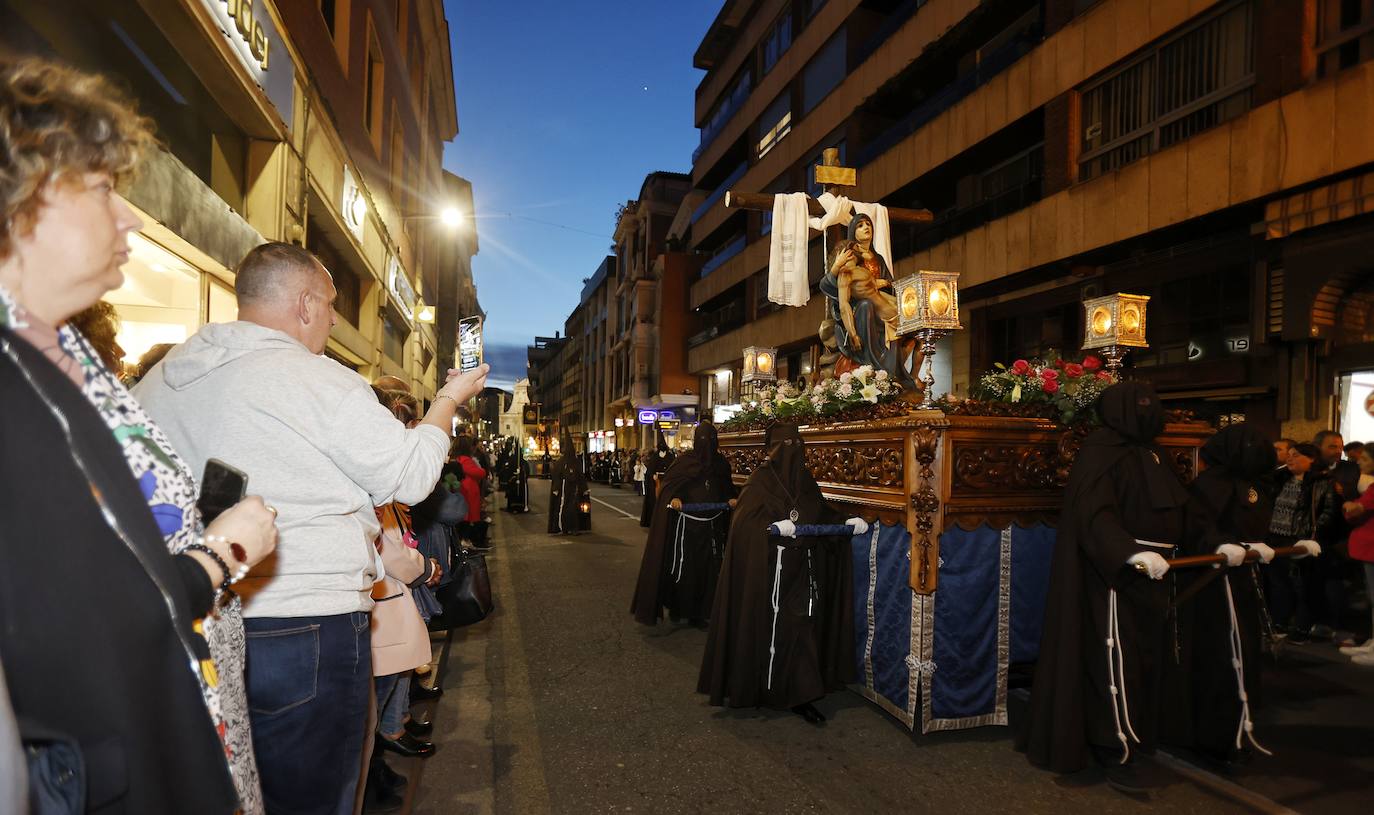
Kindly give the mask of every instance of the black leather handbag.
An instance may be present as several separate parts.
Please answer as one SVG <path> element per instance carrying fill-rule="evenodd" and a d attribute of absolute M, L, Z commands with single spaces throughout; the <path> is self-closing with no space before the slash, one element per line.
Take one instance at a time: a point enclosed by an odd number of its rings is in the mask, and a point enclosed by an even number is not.
<path fill-rule="evenodd" d="M 442 613 L 432 617 L 428 624 L 430 630 L 444 630 L 472 625 L 486 618 L 494 607 L 489 577 L 484 555 L 471 549 L 457 548 L 454 553 L 451 571 L 452 579 L 440 585 L 434 592 L 443 609 Z"/>

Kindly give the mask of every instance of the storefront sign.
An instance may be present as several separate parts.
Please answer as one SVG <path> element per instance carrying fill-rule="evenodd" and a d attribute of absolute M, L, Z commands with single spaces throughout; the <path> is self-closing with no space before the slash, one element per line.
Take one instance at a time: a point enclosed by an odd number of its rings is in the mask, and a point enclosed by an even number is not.
<path fill-rule="evenodd" d="M 215 18 L 223 34 L 254 81 L 263 91 L 289 130 L 293 119 L 294 95 L 294 67 L 266 5 L 268 0 L 201 0 Z"/>
<path fill-rule="evenodd" d="M 666 419 L 660 418 L 657 424 L 659 428 L 668 431 L 677 431 L 680 426 L 680 420 L 674 419 Z"/>
<path fill-rule="evenodd" d="M 366 222 L 367 204 L 359 186 L 350 168 L 344 165 L 343 172 L 342 197 L 340 204 L 345 223 L 354 236 L 362 243 L 364 237 L 364 227 Z"/>
<path fill-rule="evenodd" d="M 401 307 L 402 313 L 408 323 L 413 323 L 415 308 L 418 301 L 418 297 L 400 264 L 398 258 L 393 255 L 388 260 L 387 283 L 389 291 Z"/>
<path fill-rule="evenodd" d="M 459 367 L 462 372 L 474 369 L 481 365 L 483 361 L 482 317 L 477 316 L 463 318 L 459 321 L 458 344 Z"/>
<path fill-rule="evenodd" d="M 661 420 L 674 420 L 678 418 L 675 411 L 666 409 L 658 411 L 658 418 Z"/>
<path fill-rule="evenodd" d="M 645 409 L 638 412 L 638 419 L 641 424 L 653 424 L 658 420 L 659 416 L 658 411 Z"/>
<path fill-rule="evenodd" d="M 614 423 L 617 428 L 620 428 L 624 426 L 624 419 L 618 417 L 614 419 Z"/>

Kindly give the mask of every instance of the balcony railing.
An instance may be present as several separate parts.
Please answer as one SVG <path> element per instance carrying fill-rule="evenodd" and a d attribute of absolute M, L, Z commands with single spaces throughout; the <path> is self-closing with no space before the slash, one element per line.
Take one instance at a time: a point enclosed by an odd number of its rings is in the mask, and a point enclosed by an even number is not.
<path fill-rule="evenodd" d="M 1021 209 L 1039 200 L 1043 194 L 1043 144 L 1038 144 L 980 175 L 978 182 L 979 200 L 966 206 L 948 209 L 938 215 L 934 221 L 918 230 L 893 231 L 893 253 L 896 258 L 903 258 Z"/>
<path fill-rule="evenodd" d="M 747 244 L 747 236 L 742 234 L 716 252 L 703 266 L 700 273 L 700 277 L 705 277 L 717 269 L 729 260 L 742 252 Z"/>
<path fill-rule="evenodd" d="M 739 181 L 748 169 L 748 162 L 741 162 L 727 177 L 694 211 L 690 222 L 694 224 L 710 210 L 712 206 L 720 200 L 733 184 Z"/>
<path fill-rule="evenodd" d="M 700 156 L 717 138 L 736 113 L 746 102 L 752 90 L 752 76 L 746 72 L 723 100 L 721 107 L 711 115 L 706 125 L 700 132 L 700 144 L 693 153 L 692 160 L 694 165 Z"/>
<path fill-rule="evenodd" d="M 1036 26 L 984 55 L 974 70 L 958 78 L 916 106 L 906 115 L 872 140 L 860 150 L 854 160 L 854 166 L 863 167 L 916 132 L 926 124 L 1002 72 L 1032 50 L 1041 39 L 1040 28 Z"/>

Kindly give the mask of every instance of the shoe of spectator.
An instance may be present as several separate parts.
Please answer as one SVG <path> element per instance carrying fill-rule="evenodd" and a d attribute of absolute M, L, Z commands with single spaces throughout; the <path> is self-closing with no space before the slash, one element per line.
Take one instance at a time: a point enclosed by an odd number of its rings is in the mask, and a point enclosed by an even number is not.
<path fill-rule="evenodd" d="M 404 723 L 405 731 L 417 739 L 421 740 L 426 739 L 432 734 L 433 728 L 432 722 L 428 721 L 423 721 L 412 718 Z"/>
<path fill-rule="evenodd" d="M 377 779 L 385 788 L 399 795 L 403 795 L 408 783 L 407 777 L 393 769 L 383 761 L 379 761 Z"/>
<path fill-rule="evenodd" d="M 1318 624 L 1313 626 L 1310 632 L 1310 636 L 1313 640 L 1330 641 L 1334 635 L 1334 630 L 1329 626 L 1322 624 Z"/>
<path fill-rule="evenodd" d="M 1374 653 L 1374 637 L 1362 644 L 1345 646 L 1338 648 L 1341 654 L 1349 656 L 1354 656 L 1359 654 Z"/>
<path fill-rule="evenodd" d="M 381 738 L 383 749 L 408 757 L 427 757 L 435 753 L 436 747 L 432 742 L 419 740 L 407 733 L 404 733 L 396 739 Z"/>
<path fill-rule="evenodd" d="M 442 695 L 443 689 L 437 686 L 432 688 L 428 688 L 417 682 L 411 684 L 410 693 L 410 698 L 412 703 L 437 699 Z"/>
<path fill-rule="evenodd" d="M 1353 663 L 1358 665 L 1374 667 L 1374 652 L 1369 653 L 1357 654 L 1351 658 Z"/>

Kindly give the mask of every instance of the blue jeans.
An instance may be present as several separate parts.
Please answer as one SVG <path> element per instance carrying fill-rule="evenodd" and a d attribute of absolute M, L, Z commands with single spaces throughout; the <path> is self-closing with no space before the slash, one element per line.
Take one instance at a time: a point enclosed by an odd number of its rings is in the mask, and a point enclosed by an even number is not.
<path fill-rule="evenodd" d="M 375 678 L 378 715 L 377 732 L 386 738 L 393 738 L 404 731 L 404 720 L 409 707 L 409 694 L 411 671 Z"/>
<path fill-rule="evenodd" d="M 359 778 L 371 688 L 370 619 L 366 612 L 299 618 L 251 618 L 245 620 L 247 651 L 246 679 L 254 746 L 268 813 L 347 815 L 353 811 L 355 792 Z"/>

